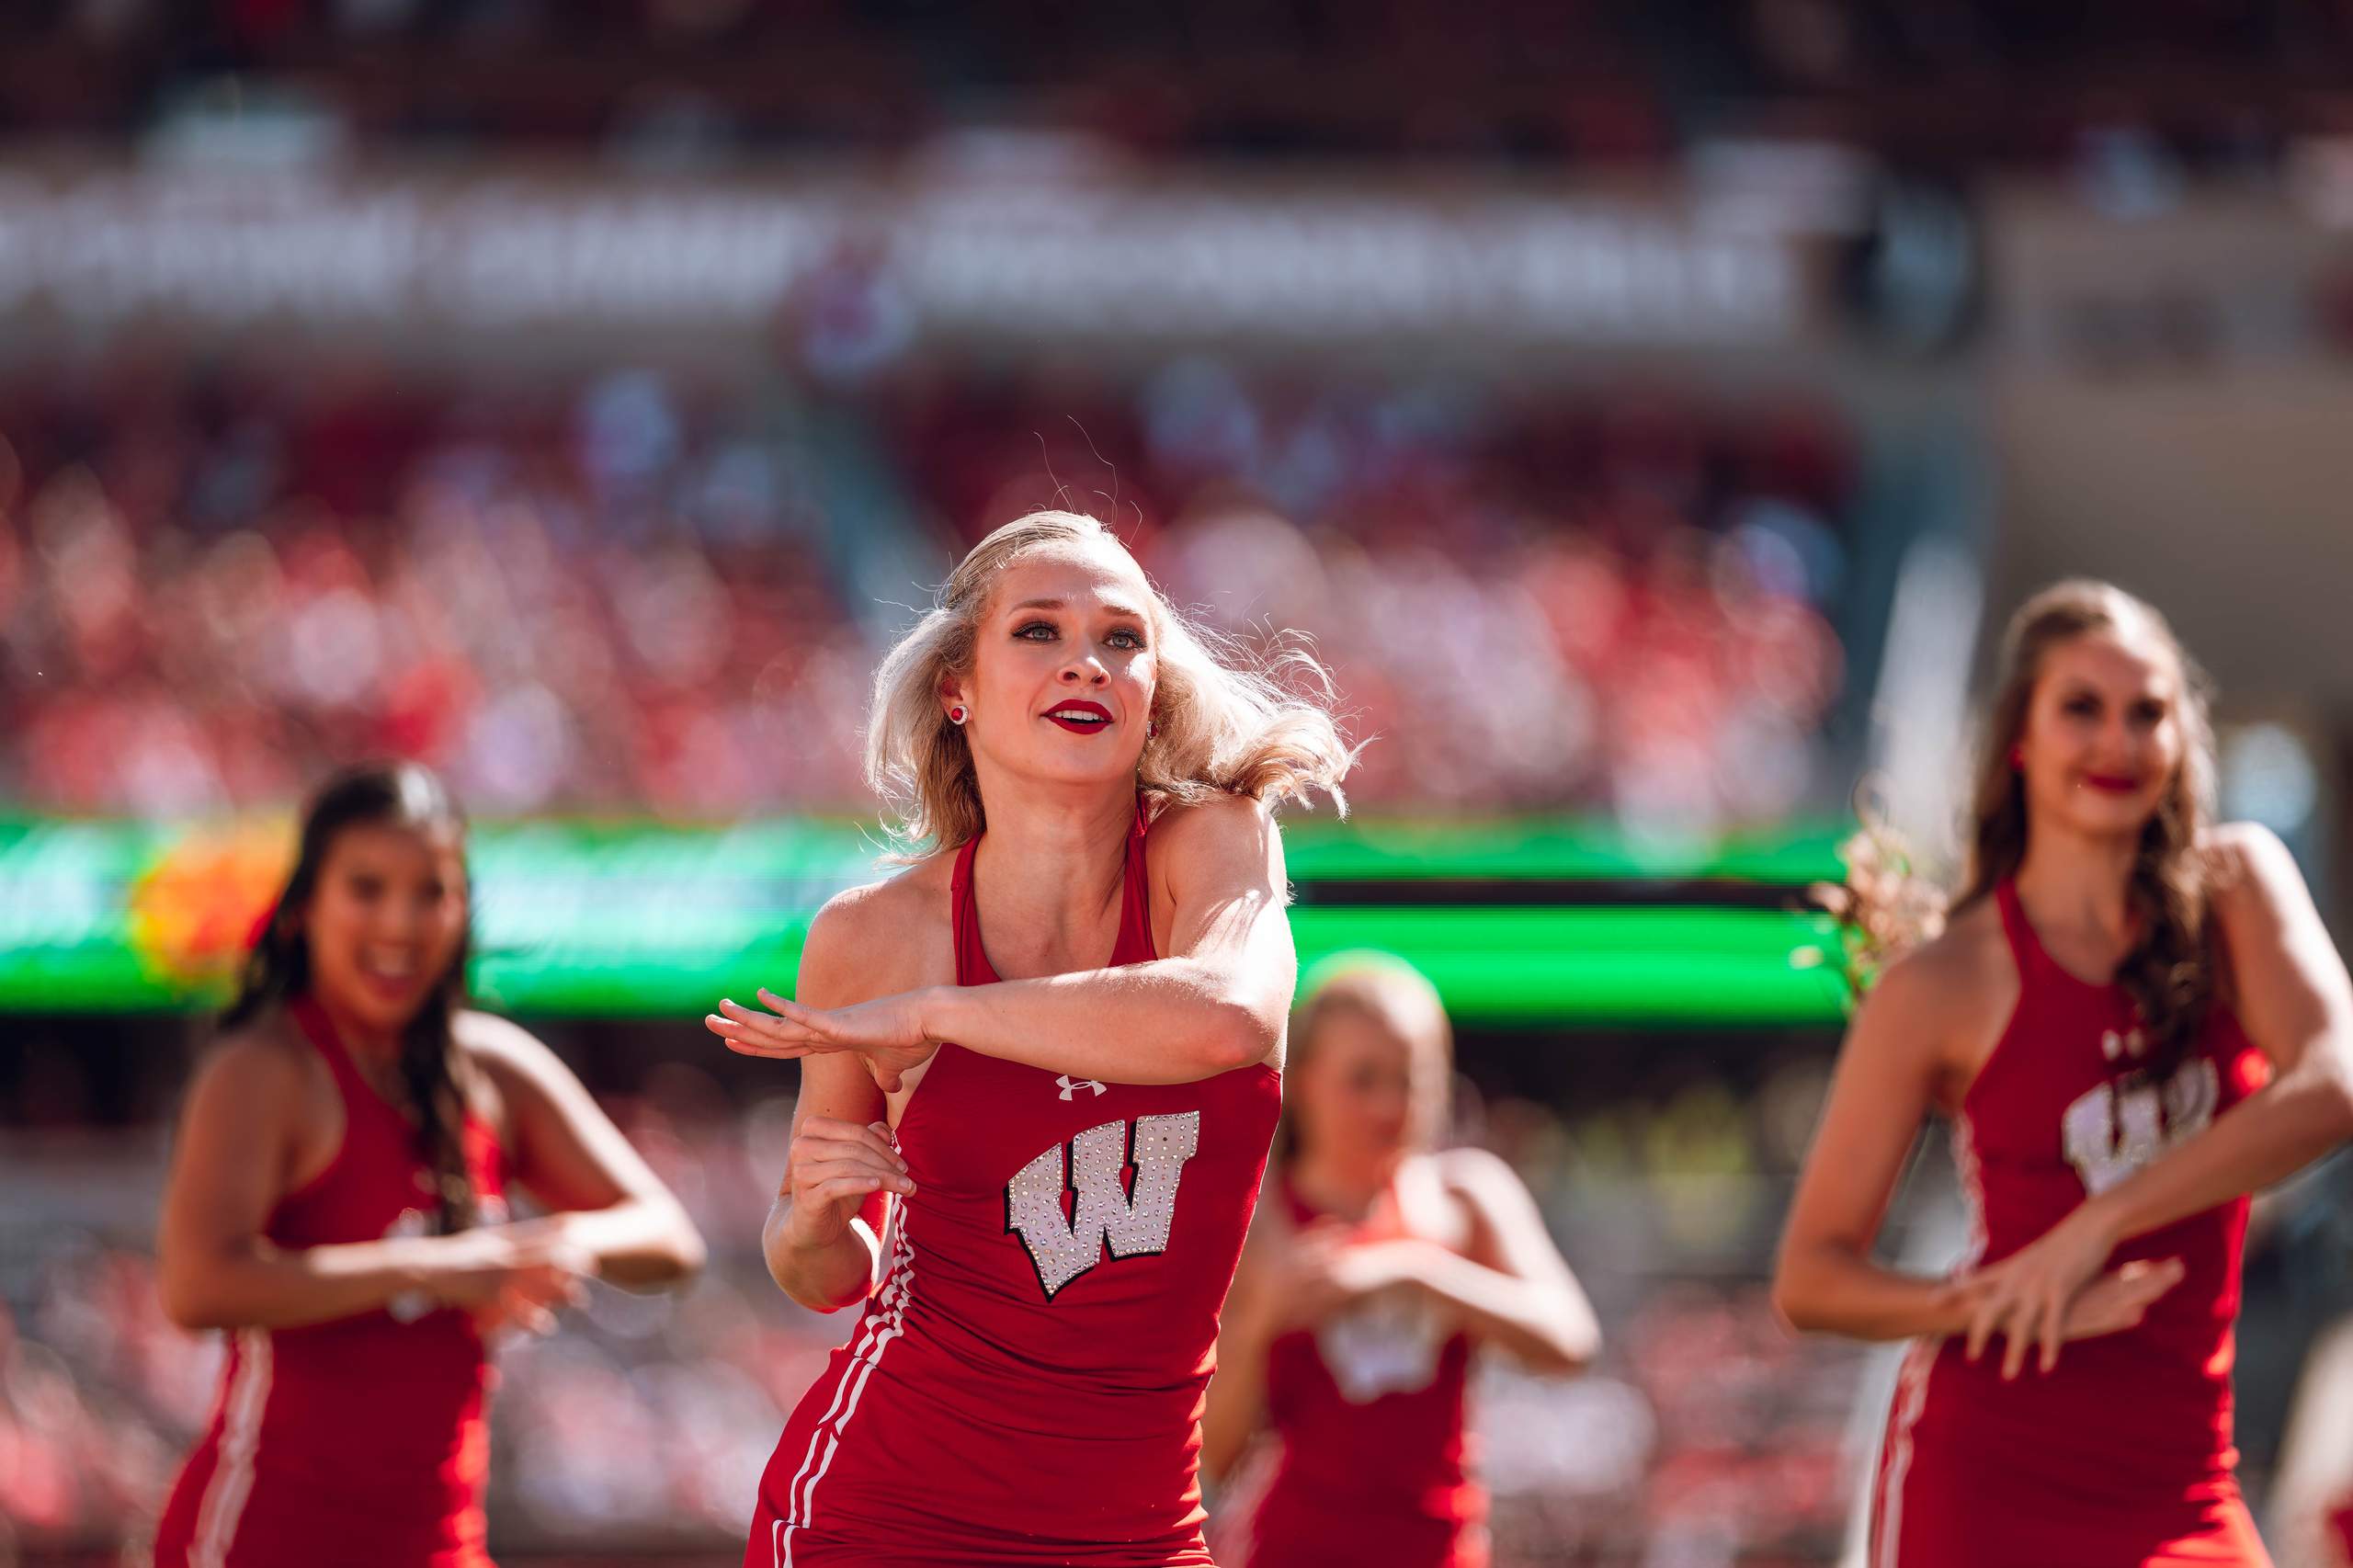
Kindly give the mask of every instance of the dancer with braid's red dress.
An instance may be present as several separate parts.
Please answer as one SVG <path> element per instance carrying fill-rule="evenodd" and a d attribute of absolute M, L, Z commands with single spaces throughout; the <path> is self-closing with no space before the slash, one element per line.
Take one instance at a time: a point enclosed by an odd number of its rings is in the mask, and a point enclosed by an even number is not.
<path fill-rule="evenodd" d="M 862 1306 L 843 1345 L 791 1416 L 759 1487 L 746 1568 L 1070 1563 L 1152 1568 L 1208 1564 L 1195 1457 L 1219 1314 L 1251 1216 L 1279 1105 L 1281 1047 L 1294 971 L 1273 801 L 1340 782 L 1349 758 L 1326 711 L 1209 655 L 1100 524 L 1045 512 L 1008 524 L 977 546 L 878 676 L 869 767 L 880 786 L 905 781 L 904 829 L 928 848 L 896 877 L 833 900 L 810 930 L 793 1001 L 763 990 L 768 1011 L 726 1002 L 707 1021 L 736 1051 L 802 1061 L 790 1165 L 762 1238 L 771 1274 L 794 1299 L 821 1309 Z"/>
<path fill-rule="evenodd" d="M 227 1330 L 231 1346 L 215 1410 L 161 1512 L 153 1561 L 192 1568 L 478 1568 L 487 1562 L 483 1494 L 488 1459 L 489 1335 L 503 1324 L 544 1330 L 586 1271 L 638 1285 L 677 1281 L 700 1265 L 702 1244 L 683 1211 L 551 1051 L 510 1023 L 461 1008 L 468 908 L 461 824 L 441 785 L 420 767 L 364 765 L 330 780 L 306 812 L 297 865 L 250 958 L 244 990 L 188 1096 L 158 1231 L 165 1307 L 183 1326 Z M 509 1221 L 506 1197 L 520 1186 L 554 1212 Z"/>
<path fill-rule="evenodd" d="M 1915 1338 L 1899 1378 L 1873 1487 L 1868 1557 L 1874 1568 L 2256 1568 L 2268 1562 L 2234 1479 L 2231 1376 L 2247 1197 L 2353 1137 L 2353 988 L 2285 847 L 2260 827 L 2206 825 L 2212 744 L 2199 678 L 2160 616 L 2116 588 L 2080 581 L 2046 589 L 2012 620 L 1978 784 L 1968 886 L 1938 934 L 1898 955 L 1872 986 L 1850 1030 L 1790 1219 L 1775 1288 L 1778 1305 L 1797 1326 L 1870 1339 Z M 1950 1119 L 1956 1165 L 1974 1214 L 1971 1255 L 1949 1279 L 1917 1279 L 1875 1264 L 1870 1246 L 1919 1121 L 1933 1108 Z M 1904 946 L 1889 875 L 1860 859 L 1847 911 L 1872 957 Z"/>

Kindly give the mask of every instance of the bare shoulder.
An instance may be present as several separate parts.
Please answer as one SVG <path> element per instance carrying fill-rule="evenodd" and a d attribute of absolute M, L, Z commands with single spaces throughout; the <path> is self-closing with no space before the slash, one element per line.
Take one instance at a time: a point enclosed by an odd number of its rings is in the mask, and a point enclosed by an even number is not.
<path fill-rule="evenodd" d="M 1199 802 L 1172 803 L 1153 820 L 1147 851 L 1157 869 L 1165 869 L 1167 881 L 1203 876 L 1257 875 L 1263 870 L 1280 878 L 1283 862 L 1279 829 L 1268 806 L 1246 795 L 1223 794 Z"/>
<path fill-rule="evenodd" d="M 485 1012 L 463 1008 L 452 1016 L 452 1037 L 473 1066 L 502 1077 L 513 1072 L 542 1076 L 550 1071 L 568 1072 L 553 1050 L 528 1029 L 511 1020 Z"/>
<path fill-rule="evenodd" d="M 885 879 L 841 891 L 827 901 L 813 919 L 807 941 L 808 951 L 829 955 L 836 949 L 860 951 L 904 935 L 914 926 L 927 924 L 945 926 L 949 919 L 949 903 L 954 858 L 953 851 L 938 851 Z"/>
<path fill-rule="evenodd" d="M 1152 820 L 1151 832 L 1155 840 L 1170 846 L 1191 846 L 1197 844 L 1256 845 L 1279 836 L 1272 812 L 1262 802 L 1247 795 L 1222 793 L 1197 802 L 1171 802 Z"/>
<path fill-rule="evenodd" d="M 943 849 L 890 877 L 835 893 L 813 917 L 801 957 L 796 998 L 813 1006 L 839 1006 L 916 988 L 938 980 L 943 953 L 952 975 L 952 916 L 949 902 L 954 853 Z"/>
<path fill-rule="evenodd" d="M 1886 994 L 1897 1006 L 1949 1008 L 1989 990 L 2015 989 L 2018 976 L 1997 904 L 1984 897 L 1954 912 L 1940 933 L 1892 964 L 1873 987 L 1873 995 Z"/>
<path fill-rule="evenodd" d="M 340 1139 L 341 1100 L 331 1071 L 281 1008 L 274 1007 L 221 1035 L 203 1053 L 186 1094 L 182 1114 L 184 1131 L 213 1147 L 220 1139 L 250 1152 L 260 1147 L 278 1151 Z"/>
<path fill-rule="evenodd" d="M 2220 824 L 2201 835 L 2200 847 L 2207 858 L 2209 911 L 2212 926 L 2220 931 L 2227 958 L 2221 981 L 2236 1006 L 2257 999 L 2240 994 L 2243 983 L 2263 988 L 2256 977 L 2276 960 L 2287 960 L 2290 970 L 2340 991 L 2343 966 L 2294 855 L 2273 831 L 2254 822 Z"/>
<path fill-rule="evenodd" d="M 297 1027 L 282 1007 L 272 1007 L 220 1035 L 203 1053 L 191 1089 L 191 1096 L 210 1091 L 236 1096 L 294 1096 L 330 1081 L 315 1050 L 301 1038 Z"/>
<path fill-rule="evenodd" d="M 224 1225 L 259 1230 L 273 1201 L 324 1168 L 344 1137 L 344 1108 L 333 1071 L 282 1007 L 273 1006 L 218 1036 L 203 1054 L 185 1097 L 166 1192 L 165 1232 L 186 1239 L 191 1222 L 207 1234 Z"/>
<path fill-rule="evenodd" d="M 1473 1146 L 1457 1146 L 1438 1152 L 1434 1156 L 1441 1178 L 1449 1191 L 1474 1199 L 1500 1195 L 1518 1198 L 1527 1197 L 1527 1187 L 1514 1168 L 1500 1156 L 1488 1150 Z"/>
<path fill-rule="evenodd" d="M 2020 981 L 1995 902 L 1983 898 L 1955 912 L 1942 932 L 1887 967 L 1864 998 L 1848 1036 L 1848 1045 L 1932 1073 L 1949 1099 L 1957 1100 L 1995 1048 L 2020 994 Z"/>
<path fill-rule="evenodd" d="M 1502 1156 L 1481 1147 L 1455 1147 L 1430 1155 L 1441 1190 L 1455 1217 L 1455 1227 L 1443 1232 L 1425 1228 L 1421 1233 L 1489 1267 L 1529 1277 L 1567 1269 L 1541 1203 L 1518 1171 Z"/>
<path fill-rule="evenodd" d="M 2302 877 L 2291 852 L 2274 831 L 2259 824 L 2243 821 L 2213 825 L 2201 835 L 2199 847 L 2208 860 L 2211 896 L 2222 907 L 2235 901 L 2276 897 L 2283 891 L 2302 886 Z"/>

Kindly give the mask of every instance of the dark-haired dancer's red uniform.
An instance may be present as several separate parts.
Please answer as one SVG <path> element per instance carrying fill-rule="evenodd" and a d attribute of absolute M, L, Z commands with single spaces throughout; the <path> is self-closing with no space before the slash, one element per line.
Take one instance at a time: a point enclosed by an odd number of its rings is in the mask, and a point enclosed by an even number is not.
<path fill-rule="evenodd" d="M 153 1556 L 158 1568 L 310 1568 L 327 1562 L 357 1568 L 481 1568 L 487 1563 L 482 1496 L 486 1467 L 488 1370 L 482 1338 L 468 1315 L 421 1299 L 338 1320 L 291 1328 L 233 1330 L 216 1410 L 175 1484 L 159 1522 Z M 278 1248 L 299 1249 L 427 1232 L 436 1198 L 412 1125 L 359 1076 L 315 1003 L 298 999 L 290 1009 L 335 1076 L 346 1116 L 343 1143 L 324 1170 L 273 1210 L 264 1233 Z M 470 1115 L 462 1136 L 477 1199 L 487 1219 L 503 1211 L 503 1165 L 494 1130 Z"/>
<path fill-rule="evenodd" d="M 1207 1563 L 1197 1470 L 1199 1421 L 1222 1306 L 1252 1214 L 1279 1106 L 1279 1074 L 1263 1063 L 1191 1084 L 1141 1086 L 1081 1080 L 942 1044 L 904 1110 L 895 1136 L 915 1186 L 885 1234 L 885 1273 L 851 1335 L 792 1415 L 761 1483 L 745 1568 L 892 1568 L 912 1564 L 1088 1564 L 1114 1568 L 1190 1568 Z M 951 881 L 958 983 L 992 983 L 972 892 L 973 841 L 961 849 Z M 1153 958 L 1142 816 L 1130 838 L 1116 966 Z"/>
<path fill-rule="evenodd" d="M 2052 1375 L 2028 1369 L 2006 1383 L 1998 1345 L 1972 1365 L 1959 1338 L 1920 1341 L 1903 1365 L 1878 1474 L 1870 1556 L 1873 1568 L 2243 1568 L 2268 1563 L 2235 1485 L 2231 1382 L 2247 1200 L 2242 1197 L 2124 1244 L 2109 1262 L 2180 1257 L 2186 1274 L 2130 1331 L 2068 1343 Z M 1956 1163 L 1976 1213 L 1976 1258 L 1993 1263 L 2031 1243 L 2079 1204 L 2197 1132 L 2265 1083 L 2269 1066 L 2229 1013 L 2219 1008 L 2179 1071 L 2159 1085 L 2136 1081 L 2135 1013 L 2120 986 L 2087 983 L 2061 968 L 2041 948 L 2007 882 L 1995 894 L 2021 983 L 2016 1014 L 1966 1096 L 1953 1131 Z"/>

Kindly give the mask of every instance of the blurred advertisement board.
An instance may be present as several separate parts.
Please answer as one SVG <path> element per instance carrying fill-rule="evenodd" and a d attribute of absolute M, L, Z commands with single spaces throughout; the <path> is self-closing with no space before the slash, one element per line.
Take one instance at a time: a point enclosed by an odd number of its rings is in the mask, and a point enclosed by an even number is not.
<path fill-rule="evenodd" d="M 1290 917 L 1303 967 L 1342 949 L 1378 949 L 1399 953 L 1428 971 L 1461 1021 L 1499 1026 L 1817 1024 L 1841 1017 L 1844 987 L 1821 962 L 1824 924 L 1794 911 L 1805 882 L 1837 874 L 1829 835 L 1673 849 L 1642 848 L 1577 826 L 1519 823 L 1295 827 L 1290 859 L 1298 896 Z M 474 904 L 473 994 L 487 1006 L 525 1014 L 697 1018 L 722 994 L 745 998 L 759 985 L 790 992 L 809 920 L 834 892 L 873 878 L 879 841 L 856 823 L 784 819 L 721 827 L 548 822 L 478 824 L 469 846 Z M 179 824 L 55 819 L 0 820 L 0 1011 L 52 1012 L 173 1010 L 220 1003 L 290 862 L 293 831 L 289 819 Z"/>

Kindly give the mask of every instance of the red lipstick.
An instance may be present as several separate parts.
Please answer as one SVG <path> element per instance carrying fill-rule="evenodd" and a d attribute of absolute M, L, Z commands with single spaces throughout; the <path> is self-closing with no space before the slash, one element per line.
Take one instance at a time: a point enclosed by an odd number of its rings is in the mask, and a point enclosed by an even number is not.
<path fill-rule="evenodd" d="M 2086 785 L 2102 792 L 2120 795 L 2128 795 L 2138 792 L 2140 781 L 2131 777 L 2097 774 L 2086 774 L 2083 776 Z"/>
<path fill-rule="evenodd" d="M 1109 727 L 1112 717 L 1108 710 L 1097 703 L 1084 699 L 1068 699 L 1057 703 L 1043 717 L 1072 733 L 1089 734 L 1097 733 Z M 1069 717 L 1084 713 L 1086 718 Z"/>

